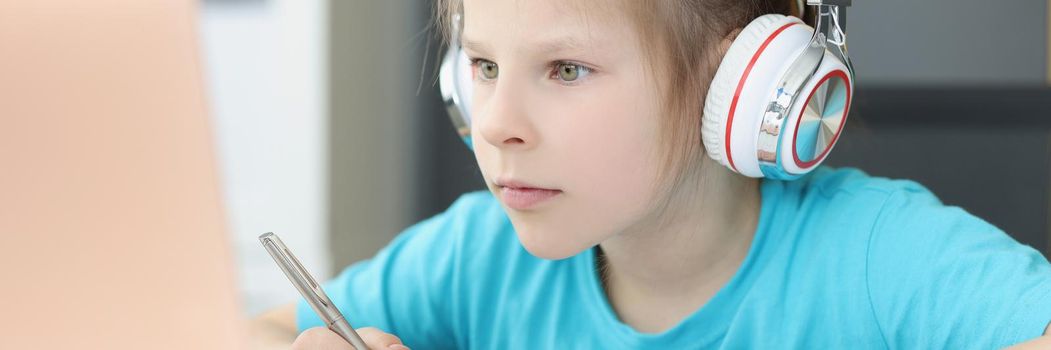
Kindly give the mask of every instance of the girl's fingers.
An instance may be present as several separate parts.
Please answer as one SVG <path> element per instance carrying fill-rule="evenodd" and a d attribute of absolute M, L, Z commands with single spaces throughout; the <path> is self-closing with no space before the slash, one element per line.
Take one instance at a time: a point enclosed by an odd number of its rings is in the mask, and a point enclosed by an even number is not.
<path fill-rule="evenodd" d="M 349 343 L 337 334 L 329 329 L 324 327 L 313 327 L 302 332 L 296 339 L 292 346 L 292 350 L 352 350 L 353 348 Z"/>
<path fill-rule="evenodd" d="M 357 332 L 365 342 L 368 347 L 372 350 L 407 350 L 408 348 L 402 344 L 402 341 L 396 336 L 392 334 L 386 333 L 374 327 L 365 327 L 356 329 Z"/>

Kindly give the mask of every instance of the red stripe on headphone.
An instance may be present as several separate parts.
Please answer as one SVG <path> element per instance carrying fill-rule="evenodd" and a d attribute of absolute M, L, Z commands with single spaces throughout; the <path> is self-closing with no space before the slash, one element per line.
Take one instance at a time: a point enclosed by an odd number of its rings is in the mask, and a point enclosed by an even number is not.
<path fill-rule="evenodd" d="M 725 134 L 725 148 L 726 156 L 731 167 L 734 171 L 739 172 L 734 163 L 730 147 L 731 143 L 731 133 L 733 121 L 741 92 L 755 64 L 768 45 L 781 33 L 785 30 L 795 25 L 800 24 L 799 22 L 792 22 L 781 27 L 775 31 L 772 35 L 768 37 L 753 56 L 745 70 L 743 75 L 739 82 L 734 95 L 728 116 Z"/>

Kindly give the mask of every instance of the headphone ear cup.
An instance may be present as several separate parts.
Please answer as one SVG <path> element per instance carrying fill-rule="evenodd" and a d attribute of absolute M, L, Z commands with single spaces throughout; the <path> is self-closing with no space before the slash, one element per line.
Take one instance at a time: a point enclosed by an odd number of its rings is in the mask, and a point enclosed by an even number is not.
<path fill-rule="evenodd" d="M 439 85 L 448 114 L 458 134 L 468 147 L 473 149 L 473 144 L 471 138 L 471 117 L 470 108 L 473 95 L 473 78 L 470 60 L 464 52 L 457 45 L 451 45 L 443 59 L 439 73 Z"/>
<path fill-rule="evenodd" d="M 812 36 L 812 30 L 797 18 L 775 14 L 769 14 L 757 18 L 745 27 L 733 42 L 722 60 L 710 86 L 704 104 L 701 132 L 706 152 L 710 158 L 734 171 L 750 177 L 762 177 L 756 157 L 755 141 L 761 114 L 755 112 L 769 96 L 777 81 Z"/>
<path fill-rule="evenodd" d="M 814 169 L 824 161 L 840 137 L 847 118 L 854 90 L 853 80 L 846 64 L 829 51 L 825 51 L 824 58 L 811 79 L 799 90 L 807 94 L 800 95 L 793 105 L 782 130 L 780 165 L 785 172 L 791 174 L 804 174 Z"/>

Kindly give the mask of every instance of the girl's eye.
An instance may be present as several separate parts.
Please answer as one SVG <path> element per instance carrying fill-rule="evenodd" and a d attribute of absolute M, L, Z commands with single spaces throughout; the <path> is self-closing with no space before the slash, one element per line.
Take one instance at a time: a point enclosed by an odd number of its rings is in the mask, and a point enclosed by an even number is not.
<path fill-rule="evenodd" d="M 481 59 L 477 59 L 475 62 L 476 68 L 482 80 L 493 80 L 497 78 L 499 74 L 499 69 L 496 63 L 487 60 Z"/>
<path fill-rule="evenodd" d="M 555 65 L 556 70 L 552 77 L 565 82 L 574 82 L 585 77 L 591 73 L 591 69 L 575 63 L 567 63 L 563 62 Z"/>

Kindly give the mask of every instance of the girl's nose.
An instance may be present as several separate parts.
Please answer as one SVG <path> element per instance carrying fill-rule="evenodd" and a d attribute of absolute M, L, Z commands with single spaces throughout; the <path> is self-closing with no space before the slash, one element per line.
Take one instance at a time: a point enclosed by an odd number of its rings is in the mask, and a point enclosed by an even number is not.
<path fill-rule="evenodd" d="M 538 138 L 529 115 L 529 106 L 525 89 L 514 86 L 513 81 L 503 78 L 494 85 L 492 93 L 487 101 L 482 102 L 480 116 L 476 119 L 478 130 L 487 142 L 498 148 L 522 150 L 532 148 L 537 144 Z"/>

